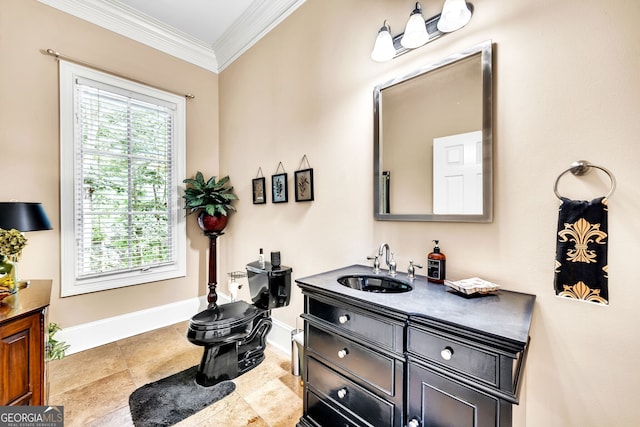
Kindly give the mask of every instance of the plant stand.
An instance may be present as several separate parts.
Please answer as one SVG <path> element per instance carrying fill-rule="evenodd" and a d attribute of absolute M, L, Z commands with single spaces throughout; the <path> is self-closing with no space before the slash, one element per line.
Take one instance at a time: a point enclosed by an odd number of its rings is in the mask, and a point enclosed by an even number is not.
<path fill-rule="evenodd" d="M 217 256 L 217 238 L 225 232 L 220 231 L 205 231 L 204 234 L 209 238 L 210 246 L 209 250 L 208 283 L 209 292 L 207 298 L 208 304 L 208 308 L 216 307 L 218 298 L 216 289 L 217 287 L 217 266 L 216 262 Z"/>

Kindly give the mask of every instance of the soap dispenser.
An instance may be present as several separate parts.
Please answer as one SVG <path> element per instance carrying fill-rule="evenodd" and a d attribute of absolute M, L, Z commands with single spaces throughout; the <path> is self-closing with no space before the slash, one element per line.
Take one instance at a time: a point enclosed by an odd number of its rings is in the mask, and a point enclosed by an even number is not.
<path fill-rule="evenodd" d="M 443 284 L 445 279 L 446 267 L 446 257 L 444 253 L 441 253 L 440 249 L 438 245 L 439 240 L 432 240 L 435 244 L 432 252 L 428 254 L 427 259 L 427 275 L 428 281 L 435 283 Z"/>

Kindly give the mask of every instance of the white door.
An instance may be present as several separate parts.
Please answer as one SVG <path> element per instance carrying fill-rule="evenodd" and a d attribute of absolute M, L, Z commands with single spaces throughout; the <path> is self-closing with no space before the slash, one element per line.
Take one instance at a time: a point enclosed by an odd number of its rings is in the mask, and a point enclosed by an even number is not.
<path fill-rule="evenodd" d="M 482 130 L 433 139 L 433 165 L 434 181 L 433 196 L 434 214 L 482 214 L 483 191 L 482 180 Z"/>

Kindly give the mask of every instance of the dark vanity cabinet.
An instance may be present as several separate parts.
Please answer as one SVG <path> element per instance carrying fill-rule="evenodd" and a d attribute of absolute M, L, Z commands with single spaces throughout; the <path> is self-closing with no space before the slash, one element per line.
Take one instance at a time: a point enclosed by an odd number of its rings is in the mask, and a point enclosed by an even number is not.
<path fill-rule="evenodd" d="M 304 398 L 306 419 L 314 425 L 327 426 L 403 426 L 403 391 L 405 358 L 403 352 L 404 318 L 393 313 L 374 312 L 355 305 L 344 303 L 317 295 L 305 297 L 305 329 L 306 347 L 305 394 Z"/>
<path fill-rule="evenodd" d="M 413 291 L 400 294 L 384 294 L 364 292 L 339 285 L 336 279 L 345 275 L 371 274 L 370 267 L 353 266 L 297 280 L 305 298 L 305 326 L 304 413 L 297 427 L 367 426 L 372 427 L 511 427 L 512 405 L 518 403 L 518 383 L 523 369 L 535 296 L 507 291 L 477 298 L 464 297 L 449 291 L 443 286 L 429 283 L 421 276 L 410 282 Z"/>
<path fill-rule="evenodd" d="M 512 404 L 517 402 L 518 379 L 526 348 L 511 345 L 507 342 L 501 343 L 490 337 L 486 337 L 418 318 L 411 318 L 407 330 L 407 417 L 409 426 L 460 427 L 511 426 Z"/>

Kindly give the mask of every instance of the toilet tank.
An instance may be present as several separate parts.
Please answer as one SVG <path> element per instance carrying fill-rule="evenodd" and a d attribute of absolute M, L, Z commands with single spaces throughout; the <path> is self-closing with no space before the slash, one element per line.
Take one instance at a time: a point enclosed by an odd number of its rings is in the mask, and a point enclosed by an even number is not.
<path fill-rule="evenodd" d="M 247 274 L 251 296 L 252 300 L 257 307 L 265 309 L 271 309 L 289 305 L 291 290 L 291 276 L 292 268 L 285 266 L 273 267 L 271 263 L 265 262 L 264 267 L 260 267 L 259 261 L 255 261 L 246 265 Z"/>

